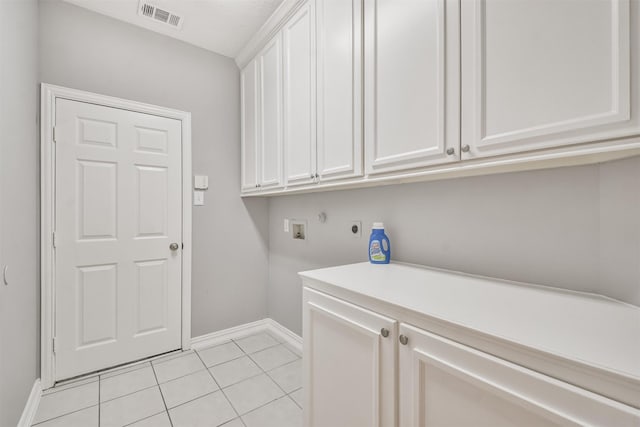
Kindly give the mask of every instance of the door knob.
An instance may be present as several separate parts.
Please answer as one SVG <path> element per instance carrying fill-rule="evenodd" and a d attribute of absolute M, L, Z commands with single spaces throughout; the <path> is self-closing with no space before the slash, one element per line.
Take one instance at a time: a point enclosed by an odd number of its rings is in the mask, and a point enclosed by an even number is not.
<path fill-rule="evenodd" d="M 169 247 L 171 251 L 177 251 L 179 248 L 179 244 L 177 243 L 171 243 Z"/>
<path fill-rule="evenodd" d="M 403 345 L 407 345 L 408 341 L 408 337 L 404 335 L 400 335 L 399 338 L 400 343 Z"/>
<path fill-rule="evenodd" d="M 461 151 L 465 153 L 470 151 L 470 145 L 467 144 L 467 145 L 462 146 Z"/>
<path fill-rule="evenodd" d="M 448 150 L 447 148 L 446 154 L 449 155 L 454 155 L 455 153 L 455 149 L 453 148 L 449 148 Z"/>
<path fill-rule="evenodd" d="M 381 335 L 386 338 L 387 337 L 388 337 L 390 332 L 389 331 L 388 329 L 384 328 L 382 328 L 381 331 Z"/>

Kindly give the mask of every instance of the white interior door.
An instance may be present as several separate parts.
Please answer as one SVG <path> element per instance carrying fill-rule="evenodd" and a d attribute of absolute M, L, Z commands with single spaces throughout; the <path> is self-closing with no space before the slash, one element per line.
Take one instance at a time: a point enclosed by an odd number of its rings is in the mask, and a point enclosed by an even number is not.
<path fill-rule="evenodd" d="M 75 101 L 57 99 L 56 104 L 55 129 L 56 182 L 55 192 L 55 379 L 59 380 L 176 349 L 181 347 L 181 226 L 182 221 L 181 188 L 181 121 Z M 178 244 L 175 250 L 170 248 L 171 243 Z"/>

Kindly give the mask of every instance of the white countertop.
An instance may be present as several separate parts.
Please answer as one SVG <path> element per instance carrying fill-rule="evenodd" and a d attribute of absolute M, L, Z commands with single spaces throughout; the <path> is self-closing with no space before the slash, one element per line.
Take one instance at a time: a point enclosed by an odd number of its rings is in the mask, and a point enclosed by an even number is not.
<path fill-rule="evenodd" d="M 546 287 L 522 284 L 405 264 L 373 265 L 369 262 L 302 272 L 301 277 L 354 292 L 392 305 L 461 326 L 568 359 L 616 373 L 635 380 L 640 380 L 640 308 L 595 295 L 567 291 Z"/>

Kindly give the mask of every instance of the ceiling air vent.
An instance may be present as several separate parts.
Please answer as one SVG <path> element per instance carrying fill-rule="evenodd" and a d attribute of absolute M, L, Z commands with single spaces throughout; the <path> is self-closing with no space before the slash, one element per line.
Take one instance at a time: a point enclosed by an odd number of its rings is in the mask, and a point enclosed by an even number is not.
<path fill-rule="evenodd" d="M 138 15 L 142 16 L 154 21 L 171 27 L 175 29 L 181 29 L 183 21 L 182 17 L 145 1 L 140 1 L 138 11 Z"/>

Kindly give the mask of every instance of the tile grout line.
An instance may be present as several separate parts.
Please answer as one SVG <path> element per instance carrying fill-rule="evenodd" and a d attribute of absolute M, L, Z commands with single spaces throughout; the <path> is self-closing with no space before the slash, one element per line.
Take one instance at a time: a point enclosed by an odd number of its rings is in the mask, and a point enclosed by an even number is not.
<path fill-rule="evenodd" d="M 294 398 L 290 395 L 296 392 L 302 390 L 302 387 L 300 387 L 287 394 L 293 401 L 301 410 L 303 409 L 300 403 L 299 405 L 298 403 L 295 398 Z"/>
<path fill-rule="evenodd" d="M 98 405 L 91 405 L 89 406 L 74 410 L 70 412 L 66 413 L 41 421 L 36 424 L 32 424 L 31 427 L 39 426 L 40 425 L 46 422 L 47 422 L 61 418 L 87 409 L 92 408 L 95 406 L 100 406 Z"/>
<path fill-rule="evenodd" d="M 236 409 L 233 404 L 227 396 L 223 389 L 213 375 L 206 365 L 197 351 L 195 351 L 198 357 L 205 367 L 210 376 L 218 387 L 220 392 L 221 392 L 226 400 L 232 408 L 238 419 L 240 419 L 240 422 L 246 427 L 243 420 L 241 418 L 239 413 Z M 244 352 L 242 349 L 241 350 Z M 231 421 L 233 420 L 228 420 Z"/>
<path fill-rule="evenodd" d="M 274 367 L 268 371 L 262 368 L 251 356 L 252 355 L 247 354 L 247 357 L 260 368 L 263 372 L 265 374 L 287 395 L 290 394 L 285 391 L 275 379 L 270 375 L 269 376 L 269 372 L 297 362 L 302 358 L 298 356 L 298 355 L 292 352 L 296 357 L 296 359 L 285 363 L 281 365 Z M 253 353 L 254 354 L 258 352 Z"/>
<path fill-rule="evenodd" d="M 69 390 L 86 385 L 88 385 L 98 381 L 99 375 L 92 376 L 76 381 L 69 383 L 62 384 L 43 391 L 42 397 L 52 395 L 64 391 Z M 56 389 L 56 387 L 66 387 L 62 389 Z"/>
<path fill-rule="evenodd" d="M 167 411 L 162 411 L 157 413 L 156 413 L 140 419 L 132 422 L 123 426 L 124 427 L 130 426 L 144 420 L 146 420 L 153 417 L 163 413 L 167 413 L 167 415 L 168 415 Z"/>
<path fill-rule="evenodd" d="M 269 375 L 267 371 L 266 371 L 253 359 L 250 354 L 246 353 L 246 355 L 263 373 L 265 375 L 284 393 L 284 395 L 276 398 L 257 407 L 247 412 L 242 415 L 246 415 L 252 412 L 270 404 L 282 398 L 289 397 L 293 402 L 293 403 L 297 405 L 294 399 L 290 397 L 282 387 Z M 286 363 L 274 368 L 271 370 L 284 366 L 289 363 Z M 269 348 L 276 347 L 274 346 L 263 349 L 265 350 Z M 251 354 L 254 354 L 263 350 L 258 351 Z M 292 361 L 292 363 L 296 361 Z"/>
<path fill-rule="evenodd" d="M 152 371 L 154 375 L 155 381 L 156 379 L 156 385 L 161 396 L 165 410 L 166 414 L 169 419 L 171 427 L 173 427 L 173 423 L 167 407 L 165 399 L 156 374 L 153 364 L 151 364 Z"/>
<path fill-rule="evenodd" d="M 191 353 L 188 351 L 181 352 L 175 351 L 168 354 L 155 355 L 141 361 L 137 361 L 111 368 L 106 368 L 105 370 L 87 374 L 87 375 L 63 382 L 47 390 L 47 393 L 42 396 L 46 396 L 93 383 L 99 381 L 102 376 L 109 375 L 105 380 L 133 372 L 148 367 L 147 364 L 151 367 L 155 361 L 158 365 L 182 357 L 186 356 Z M 56 390 L 56 387 L 65 387 L 64 389 Z M 160 360 L 167 357 L 171 357 L 167 360 Z M 127 371 L 118 373 L 119 370 Z"/>
<path fill-rule="evenodd" d="M 232 339 L 232 340 L 240 349 L 245 355 L 253 354 L 267 350 L 282 345 L 284 346 L 284 344 L 279 342 L 273 345 L 270 345 L 268 346 L 252 352 L 251 353 L 247 353 L 244 349 Z"/>
<path fill-rule="evenodd" d="M 215 367 L 229 362 L 234 361 L 246 356 L 246 355 L 244 352 L 241 356 L 235 357 L 231 359 L 208 366 L 205 363 L 206 369 L 207 369 Z M 204 364 L 204 361 L 203 362 Z"/>
<path fill-rule="evenodd" d="M 161 384 L 165 384 L 182 379 L 186 377 L 209 369 L 206 366 L 205 368 L 192 372 L 186 374 L 161 383 L 156 384 L 134 391 L 109 399 L 101 403 L 106 403 L 138 393 L 160 385 Z M 233 383 L 225 386 L 224 388 L 227 388 L 231 386 L 243 381 L 247 379 L 253 378 L 257 376 L 262 375 L 262 372 L 252 376 Z M 218 386 L 221 391 L 223 387 Z M 187 401 L 189 402 L 196 399 L 194 399 Z M 208 373 L 212 376 L 211 372 Z M 181 406 L 182 404 L 175 406 Z M 237 360 L 236 358 L 232 360 Z M 95 406 L 94 404 L 90 406 Z M 221 365 L 219 364 L 214 366 Z M 222 364 L 227 362 L 223 362 Z M 156 379 L 157 382 L 157 376 Z"/>
<path fill-rule="evenodd" d="M 287 398 L 289 397 L 293 402 L 293 400 L 289 395 L 285 394 L 286 395 L 281 396 L 259 406 L 243 414 L 243 416 L 247 415 L 260 409 L 264 408 L 264 407 L 277 401 L 283 399 Z M 294 401 L 293 403 L 297 406 L 300 407 Z"/>
<path fill-rule="evenodd" d="M 101 374 L 88 374 L 86 378 L 81 378 L 69 383 L 60 384 L 58 387 L 66 387 L 62 389 L 57 390 L 55 385 L 47 394 L 43 394 L 43 396 L 46 396 L 69 390 L 96 382 L 100 382 L 100 378 L 113 372 L 106 372 Z M 145 368 L 145 364 L 148 363 L 151 365 L 150 361 L 140 364 L 137 368 L 129 370 L 125 372 L 115 374 L 103 379 L 105 380 L 127 374 Z M 131 365 L 118 368 L 123 370 L 135 366 L 139 365 L 135 363 Z M 95 378 L 94 380 L 88 382 L 88 380 Z M 75 383 L 77 385 L 70 386 Z"/>
<path fill-rule="evenodd" d="M 284 348 L 288 350 L 296 356 L 296 360 L 291 361 L 276 367 L 275 367 L 268 371 L 264 370 L 251 356 L 249 353 L 245 353 L 247 357 L 259 367 L 267 377 L 271 379 L 276 385 L 284 394 L 284 395 L 254 409 L 250 411 L 243 415 L 247 414 L 263 407 L 273 402 L 282 398 L 287 397 L 298 407 L 302 410 L 302 408 L 290 394 L 299 390 L 303 388 L 301 387 L 297 388 L 289 393 L 287 393 L 273 377 L 268 373 L 274 370 L 291 364 L 295 363 L 302 358 L 296 353 L 292 351 L 283 344 L 285 343 L 279 343 L 284 346 Z M 264 349 L 265 350 L 276 346 L 271 346 Z M 258 353 L 263 350 L 260 350 L 253 353 L 252 354 Z"/>

